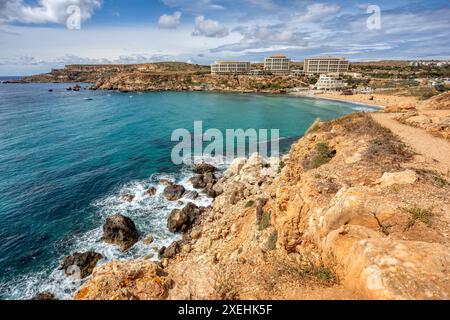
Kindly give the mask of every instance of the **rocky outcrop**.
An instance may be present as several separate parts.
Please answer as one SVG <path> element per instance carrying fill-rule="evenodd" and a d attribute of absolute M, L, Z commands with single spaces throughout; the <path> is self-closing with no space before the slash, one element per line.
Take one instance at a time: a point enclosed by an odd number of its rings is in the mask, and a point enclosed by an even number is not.
<path fill-rule="evenodd" d="M 168 221 L 168 229 L 172 232 L 182 232 L 188 229 L 199 215 L 201 215 L 203 208 L 197 207 L 194 203 L 189 203 L 182 209 L 174 209 L 169 216 Z"/>
<path fill-rule="evenodd" d="M 164 189 L 163 193 L 166 199 L 170 201 L 175 201 L 181 199 L 186 191 L 184 187 L 180 185 L 176 185 L 174 184 L 168 186 Z"/>
<path fill-rule="evenodd" d="M 113 261 L 96 268 L 89 284 L 80 288 L 75 295 L 75 299 L 80 300 L 158 300 L 167 298 L 168 292 L 172 285 L 172 281 L 163 270 L 154 263 L 146 260 L 139 260 L 135 261 Z"/>
<path fill-rule="evenodd" d="M 279 159 L 264 159 L 255 154 L 248 159 L 236 159 L 213 187 L 223 190 L 214 200 L 211 208 L 206 209 L 189 227 L 184 224 L 190 220 L 187 212 L 176 211 L 168 222 L 172 230 L 182 231 L 182 240 L 160 250 L 161 265 L 171 282 L 170 287 L 161 294 L 161 287 L 145 287 L 140 283 L 128 281 L 126 289 L 132 297 L 142 299 L 158 297 L 174 299 L 449 299 L 448 272 L 450 268 L 449 205 L 450 188 L 446 177 L 421 167 L 423 163 L 391 133 L 377 124 L 367 114 L 354 114 L 322 125 L 309 133 L 293 146 L 289 155 Z M 81 290 L 77 298 L 100 299 L 126 299 L 128 295 L 118 296 L 117 282 L 123 281 L 123 274 L 101 266 L 95 269 L 104 270 L 100 276 L 94 271 L 92 279 Z M 312 156 L 316 156 L 319 149 L 333 150 L 333 156 L 310 166 Z M 126 269 L 141 268 L 142 260 L 126 262 Z M 143 278 L 152 279 L 154 271 L 141 269 Z"/>
<path fill-rule="evenodd" d="M 71 255 L 67 256 L 63 261 L 60 268 L 64 271 L 66 275 L 72 277 L 76 277 L 80 279 L 83 279 L 90 275 L 99 260 L 103 259 L 103 256 L 100 254 L 95 252 L 89 251 L 90 252 L 80 253 L 76 252 Z"/>
<path fill-rule="evenodd" d="M 108 243 L 113 244 L 119 246 L 121 251 L 126 251 L 134 245 L 139 239 L 139 235 L 135 225 L 133 221 L 129 218 L 122 215 L 114 215 L 109 217 L 108 217 L 103 227 L 103 233 L 102 240 Z"/>
<path fill-rule="evenodd" d="M 39 293 L 32 298 L 31 300 L 48 301 L 58 300 L 54 294 L 50 292 L 46 291 L 47 292 L 43 292 Z"/>
<path fill-rule="evenodd" d="M 204 174 L 209 173 L 213 173 L 217 171 L 217 168 L 210 164 L 206 163 L 200 163 L 202 164 L 198 164 L 194 165 L 193 171 L 197 174 L 203 175 Z"/>

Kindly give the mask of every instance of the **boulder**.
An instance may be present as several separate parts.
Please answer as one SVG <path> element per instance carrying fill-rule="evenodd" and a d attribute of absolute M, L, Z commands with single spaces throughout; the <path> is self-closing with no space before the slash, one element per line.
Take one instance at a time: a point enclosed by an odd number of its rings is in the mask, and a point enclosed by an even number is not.
<path fill-rule="evenodd" d="M 38 293 L 38 294 L 34 296 L 31 300 L 35 300 L 46 301 L 58 300 L 54 294 L 50 292 L 46 291 L 44 292 Z"/>
<path fill-rule="evenodd" d="M 131 219 L 122 215 L 115 215 L 108 217 L 103 227 L 103 233 L 102 240 L 108 243 L 118 245 L 121 251 L 126 251 L 134 245 L 138 241 L 139 237 L 138 232 L 134 223 Z"/>
<path fill-rule="evenodd" d="M 143 243 L 147 245 L 149 245 L 153 243 L 154 241 L 154 237 L 152 235 L 148 235 L 144 240 Z"/>
<path fill-rule="evenodd" d="M 131 203 L 134 200 L 135 196 L 130 194 L 125 194 L 127 195 L 124 195 L 120 198 L 124 201 L 129 202 Z"/>
<path fill-rule="evenodd" d="M 174 184 L 173 182 L 167 179 L 163 179 L 159 180 L 159 182 L 160 184 L 165 186 L 169 186 Z"/>
<path fill-rule="evenodd" d="M 103 259 L 102 255 L 95 252 L 90 251 L 83 253 L 79 253 L 77 252 L 73 254 L 66 257 L 63 261 L 60 267 L 64 271 L 67 276 L 77 276 L 81 279 L 85 278 L 91 274 L 96 265 L 99 260 Z"/>
<path fill-rule="evenodd" d="M 185 192 L 185 188 L 183 186 L 179 185 L 170 185 L 165 188 L 163 193 L 167 200 L 172 201 L 180 200 Z"/>
<path fill-rule="evenodd" d="M 189 180 L 194 188 L 197 189 L 201 189 L 205 188 L 207 184 L 205 182 L 203 179 L 203 175 L 198 175 L 194 177 L 193 177 Z"/>
<path fill-rule="evenodd" d="M 145 193 L 146 196 L 153 196 L 155 195 L 157 191 L 155 187 L 152 187 L 148 189 Z"/>
<path fill-rule="evenodd" d="M 200 163 L 202 164 L 198 164 L 194 165 L 193 171 L 198 174 L 213 173 L 217 171 L 217 168 L 209 164 L 205 163 Z"/>
<path fill-rule="evenodd" d="M 162 258 L 171 259 L 175 257 L 181 250 L 182 246 L 180 241 L 175 241 L 161 253 L 160 257 Z"/>
<path fill-rule="evenodd" d="M 188 199 L 193 200 L 197 199 L 199 197 L 199 193 L 196 191 L 188 191 L 184 194 L 184 198 Z"/>
<path fill-rule="evenodd" d="M 183 232 L 190 228 L 197 216 L 201 214 L 203 210 L 192 203 L 188 203 L 183 209 L 174 209 L 169 216 L 168 221 L 168 229 L 172 232 Z"/>
<path fill-rule="evenodd" d="M 418 176 L 416 172 L 412 170 L 404 170 L 406 171 L 389 173 L 387 172 L 383 174 L 379 181 L 382 187 L 389 187 L 396 184 L 401 185 L 407 184 L 411 184 L 415 183 L 418 179 Z"/>

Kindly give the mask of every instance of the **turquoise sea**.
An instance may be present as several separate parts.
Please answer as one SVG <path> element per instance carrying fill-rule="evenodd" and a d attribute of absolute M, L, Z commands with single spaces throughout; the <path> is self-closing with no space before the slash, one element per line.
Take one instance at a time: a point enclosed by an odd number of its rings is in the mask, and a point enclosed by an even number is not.
<path fill-rule="evenodd" d="M 172 165 L 170 154 L 175 143 L 170 141 L 172 131 L 179 128 L 193 130 L 194 121 L 202 120 L 204 128 L 233 129 L 280 129 L 282 151 L 287 151 L 291 143 L 301 136 L 317 117 L 327 120 L 360 110 L 371 110 L 361 106 L 337 102 L 293 97 L 193 92 L 124 93 L 83 90 L 79 92 L 66 91 L 67 84 L 0 84 L 0 299 L 28 299 L 38 292 L 50 290 L 60 298 L 69 298 L 80 284 L 66 278 L 57 266 L 64 256 L 74 251 L 96 250 L 109 259 L 126 259 L 146 256 L 152 252 L 152 248 L 139 242 L 130 252 L 125 254 L 99 241 L 102 223 L 108 215 L 120 213 L 130 216 L 136 223 L 141 235 L 152 234 L 158 246 L 170 244 L 177 237 L 166 231 L 166 217 L 178 205 L 164 200 L 160 194 L 153 198 L 141 196 L 151 185 L 162 191 L 157 181 L 162 177 L 172 178 L 185 185 L 192 174 L 188 167 Z M 131 204 L 122 200 L 120 196 L 129 193 L 137 196 Z M 203 196 L 195 202 L 207 206 L 210 200 Z"/>

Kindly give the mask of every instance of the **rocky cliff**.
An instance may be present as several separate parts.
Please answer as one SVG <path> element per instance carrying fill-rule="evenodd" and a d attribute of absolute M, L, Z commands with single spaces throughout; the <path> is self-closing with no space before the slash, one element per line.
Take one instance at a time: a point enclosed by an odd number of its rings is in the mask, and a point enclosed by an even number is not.
<path fill-rule="evenodd" d="M 237 159 L 209 190 L 216 197 L 211 208 L 196 211 L 191 207 L 172 215 L 170 225 L 183 225 L 183 239 L 160 251 L 160 261 L 156 263 L 148 260 L 114 261 L 96 267 L 90 279 L 75 295 L 75 299 L 364 299 L 448 299 L 450 295 L 450 232 L 450 185 L 447 177 L 426 168 L 413 151 L 409 149 L 390 132 L 379 125 L 367 114 L 354 114 L 328 123 L 316 123 L 282 160 L 264 159 L 255 154 L 248 159 Z M 200 176 L 194 182 L 203 181 Z"/>
<path fill-rule="evenodd" d="M 91 89 L 116 90 L 125 92 L 144 91 L 204 91 L 249 92 L 274 93 L 282 93 L 291 88 L 303 86 L 307 86 L 302 79 L 288 76 L 230 76 L 211 76 L 209 67 L 174 62 L 172 63 L 157 63 L 137 65 L 97 65 L 89 66 L 83 65 L 67 66 L 63 69 L 55 69 L 47 74 L 25 77 L 22 82 L 57 82 L 61 83 L 78 82 L 93 83 Z"/>

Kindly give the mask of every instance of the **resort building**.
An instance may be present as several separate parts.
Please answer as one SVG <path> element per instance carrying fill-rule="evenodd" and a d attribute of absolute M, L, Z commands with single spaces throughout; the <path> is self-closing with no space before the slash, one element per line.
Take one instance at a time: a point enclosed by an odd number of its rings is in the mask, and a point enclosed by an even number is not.
<path fill-rule="evenodd" d="M 318 90 L 333 91 L 341 89 L 345 87 L 345 86 L 344 82 L 338 79 L 331 76 L 325 75 L 321 75 L 318 81 L 315 86 Z"/>
<path fill-rule="evenodd" d="M 222 75 L 247 74 L 250 72 L 250 66 L 251 68 L 250 62 L 232 61 L 218 61 L 211 65 L 211 74 Z"/>
<path fill-rule="evenodd" d="M 264 68 L 266 71 L 276 75 L 285 75 L 290 73 L 290 59 L 283 55 L 274 55 L 265 59 L 264 66 Z"/>
<path fill-rule="evenodd" d="M 339 74 L 343 73 L 348 72 L 349 68 L 349 61 L 342 57 L 318 57 L 316 58 L 306 58 L 304 61 L 304 68 L 305 74 L 309 75 L 314 74 L 322 74 L 335 73 Z"/>

